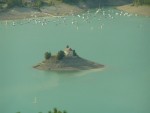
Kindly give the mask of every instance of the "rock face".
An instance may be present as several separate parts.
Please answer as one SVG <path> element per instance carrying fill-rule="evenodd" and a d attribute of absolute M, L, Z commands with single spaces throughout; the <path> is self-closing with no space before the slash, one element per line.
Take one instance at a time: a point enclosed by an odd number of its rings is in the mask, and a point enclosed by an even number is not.
<path fill-rule="evenodd" d="M 82 58 L 78 56 L 67 57 L 67 56 L 60 60 L 57 60 L 56 56 L 52 56 L 50 59 L 46 60 L 41 63 L 40 63 L 33 67 L 40 70 L 45 70 L 60 71 L 73 71 L 88 70 L 93 69 L 104 68 L 104 65 L 95 63 L 95 62 L 90 61 Z"/>

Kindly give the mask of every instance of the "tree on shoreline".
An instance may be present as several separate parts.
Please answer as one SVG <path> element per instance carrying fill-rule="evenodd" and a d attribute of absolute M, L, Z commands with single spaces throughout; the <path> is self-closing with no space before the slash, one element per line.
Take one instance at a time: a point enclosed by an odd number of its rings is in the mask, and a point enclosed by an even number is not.
<path fill-rule="evenodd" d="M 130 4 L 128 3 L 133 3 L 133 5 L 145 5 L 143 4 L 148 5 L 150 5 L 150 0 L 0 0 L 0 4 L 7 4 L 8 7 L 6 8 L 10 8 L 15 6 L 24 7 L 24 6 L 31 7 L 38 9 L 40 12 L 40 7 L 45 4 L 49 5 L 50 6 L 51 6 L 58 2 L 59 1 L 63 2 L 64 3 L 75 4 L 79 5 L 80 3 L 83 4 L 81 3 L 85 4 L 84 3 L 90 6 L 94 6 L 97 7 L 101 5 L 102 6 L 109 5 L 107 4 L 112 5 L 110 4 L 114 5 L 112 4 L 117 3 L 120 1 L 123 1 L 120 3 Z"/>
<path fill-rule="evenodd" d="M 23 2 L 22 4 L 22 0 L 6 0 L 6 2 L 9 8 L 11 7 L 18 6 L 22 6 Z"/>
<path fill-rule="evenodd" d="M 40 8 L 42 5 L 42 1 L 44 0 L 32 0 L 29 2 L 22 0 L 4 0 L 2 1 L 8 5 L 8 9 L 9 8 L 16 6 L 22 7 L 23 6 L 28 6 L 28 4 L 30 4 L 29 7 Z"/>
<path fill-rule="evenodd" d="M 40 8 L 42 4 L 42 0 L 34 0 L 33 7 L 35 7 Z"/>

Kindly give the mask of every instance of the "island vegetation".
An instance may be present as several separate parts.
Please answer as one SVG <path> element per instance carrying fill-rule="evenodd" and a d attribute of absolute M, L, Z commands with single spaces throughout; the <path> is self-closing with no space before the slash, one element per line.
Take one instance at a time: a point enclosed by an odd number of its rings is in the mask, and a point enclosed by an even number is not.
<path fill-rule="evenodd" d="M 45 58 L 46 60 L 50 59 L 51 55 L 51 53 L 50 52 L 46 52 L 45 54 Z"/>
<path fill-rule="evenodd" d="M 34 66 L 33 67 L 37 69 L 44 70 L 61 71 L 76 71 L 85 70 L 94 69 L 103 68 L 104 66 L 104 65 L 93 62 L 80 57 L 76 52 L 76 51 L 71 48 L 68 46 L 66 46 L 66 47 L 63 52 L 63 50 L 58 51 L 58 53 L 54 55 L 50 55 L 52 54 L 50 52 L 46 52 L 44 55 L 45 59 L 43 62 L 38 64 Z"/>

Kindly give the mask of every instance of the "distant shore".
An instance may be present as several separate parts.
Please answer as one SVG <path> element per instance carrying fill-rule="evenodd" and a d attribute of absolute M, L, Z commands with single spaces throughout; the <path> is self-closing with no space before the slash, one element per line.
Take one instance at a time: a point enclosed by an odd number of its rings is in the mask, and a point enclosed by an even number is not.
<path fill-rule="evenodd" d="M 60 4 L 58 4 L 54 6 L 44 6 L 40 8 L 40 11 L 37 10 L 32 8 L 20 7 L 16 7 L 9 9 L 7 9 L 7 11 L 0 12 L 0 20 L 11 20 L 24 19 L 29 18 L 44 17 L 59 17 L 67 15 L 69 15 L 81 12 L 84 10 L 74 5 L 70 5 L 63 3 Z"/>
<path fill-rule="evenodd" d="M 150 16 L 150 6 L 145 5 L 137 6 L 133 6 L 130 4 L 128 5 L 118 6 L 117 9 L 120 10 L 130 13 L 132 13 L 145 16 Z"/>
<path fill-rule="evenodd" d="M 53 6 L 44 6 L 39 9 L 41 10 L 37 10 L 33 8 L 21 7 L 16 7 L 9 9 L 8 9 L 5 11 L 1 11 L 0 14 L 0 20 L 10 20 L 25 19 L 29 18 L 46 17 L 59 17 L 69 15 L 76 14 L 84 11 L 84 9 L 80 8 L 79 7 L 75 5 L 71 5 L 64 3 L 61 3 L 57 4 Z M 134 13 L 138 15 L 149 16 L 150 16 L 150 6 L 143 5 L 141 6 L 132 6 L 130 3 L 129 5 L 125 5 L 116 7 L 119 11 L 120 10 L 130 13 Z"/>

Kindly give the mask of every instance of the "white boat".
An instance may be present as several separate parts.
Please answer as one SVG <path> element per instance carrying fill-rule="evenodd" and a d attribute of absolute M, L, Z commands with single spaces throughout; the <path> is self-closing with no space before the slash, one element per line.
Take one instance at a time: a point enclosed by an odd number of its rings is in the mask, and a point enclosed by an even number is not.
<path fill-rule="evenodd" d="M 37 101 L 37 97 L 35 95 L 33 103 L 35 104 L 39 103 Z"/>

